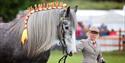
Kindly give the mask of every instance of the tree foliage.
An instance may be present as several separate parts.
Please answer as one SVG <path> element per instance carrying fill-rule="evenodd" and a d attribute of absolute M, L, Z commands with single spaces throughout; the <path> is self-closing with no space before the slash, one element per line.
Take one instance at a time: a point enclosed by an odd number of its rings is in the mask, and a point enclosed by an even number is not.
<path fill-rule="evenodd" d="M 92 0 L 95 1 L 109 1 L 120 2 L 118 3 L 123 2 L 125 1 L 125 0 Z"/>
<path fill-rule="evenodd" d="M 3 17 L 4 21 L 7 22 L 15 18 L 15 17 L 19 10 L 23 10 L 27 8 L 29 6 L 33 4 L 38 3 L 38 1 L 32 0 L 0 0 L 0 17 Z"/>
<path fill-rule="evenodd" d="M 7 22 L 13 20 L 18 12 L 20 11 L 18 10 L 23 10 L 32 5 L 38 3 L 48 2 L 53 1 L 57 1 L 57 0 L 0 0 L 0 17 L 3 17 L 4 21 Z M 111 1 L 120 2 L 124 2 L 125 0 L 82 0 L 84 2 L 85 1 L 93 1 L 97 2 L 104 1 Z M 58 1 L 62 1 L 70 3 L 70 2 L 77 1 L 75 0 L 59 0 Z M 80 0 L 78 0 L 80 1 L 82 1 Z"/>

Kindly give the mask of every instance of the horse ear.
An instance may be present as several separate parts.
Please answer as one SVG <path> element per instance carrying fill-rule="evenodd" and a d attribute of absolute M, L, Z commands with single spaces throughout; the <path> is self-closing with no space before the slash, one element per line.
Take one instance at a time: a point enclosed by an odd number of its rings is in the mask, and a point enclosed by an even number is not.
<path fill-rule="evenodd" d="M 70 11 L 70 6 L 69 6 L 66 11 L 66 13 L 65 17 L 69 17 Z"/>
<path fill-rule="evenodd" d="M 78 7 L 78 5 L 76 5 L 74 11 L 76 14 Z"/>

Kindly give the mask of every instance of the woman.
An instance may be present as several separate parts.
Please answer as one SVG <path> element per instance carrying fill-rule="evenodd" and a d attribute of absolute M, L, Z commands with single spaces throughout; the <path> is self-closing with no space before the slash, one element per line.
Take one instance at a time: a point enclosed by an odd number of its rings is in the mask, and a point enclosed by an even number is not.
<path fill-rule="evenodd" d="M 77 46 L 77 51 L 81 51 L 82 50 L 83 55 L 84 53 L 83 57 L 84 55 L 84 59 L 83 63 L 105 63 L 104 59 L 103 58 L 98 45 L 97 46 L 97 41 L 96 41 L 99 36 L 99 29 L 93 26 L 94 27 L 90 27 L 88 32 L 87 33 L 87 37 L 89 38 L 85 39 L 82 39 L 79 44 L 77 44 L 76 48 Z"/>

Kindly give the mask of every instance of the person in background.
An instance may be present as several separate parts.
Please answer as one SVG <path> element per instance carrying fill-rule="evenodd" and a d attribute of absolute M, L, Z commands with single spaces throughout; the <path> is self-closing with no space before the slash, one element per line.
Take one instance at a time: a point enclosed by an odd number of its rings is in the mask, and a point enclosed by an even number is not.
<path fill-rule="evenodd" d="M 84 24 L 82 22 L 78 22 L 76 30 L 76 40 L 80 40 L 86 38 L 85 32 L 86 33 Z"/>
<path fill-rule="evenodd" d="M 109 33 L 110 36 L 116 36 L 117 34 L 117 33 L 113 28 Z"/>
<path fill-rule="evenodd" d="M 105 63 L 105 62 L 100 51 L 100 48 L 97 44 L 97 39 L 99 36 L 99 29 L 97 27 L 93 26 L 91 27 L 90 27 L 88 32 L 87 33 L 87 37 L 89 38 L 85 39 L 82 39 L 76 46 L 78 52 L 81 51 L 82 51 L 84 59 L 83 63 Z"/>
<path fill-rule="evenodd" d="M 123 47 L 123 51 L 125 51 L 125 35 L 122 35 L 122 39 Z"/>

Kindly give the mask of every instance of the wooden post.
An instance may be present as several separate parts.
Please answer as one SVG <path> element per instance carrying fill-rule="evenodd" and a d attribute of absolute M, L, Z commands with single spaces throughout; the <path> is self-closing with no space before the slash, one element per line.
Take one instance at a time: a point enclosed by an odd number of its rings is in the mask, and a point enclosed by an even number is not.
<path fill-rule="evenodd" d="M 119 51 L 121 51 L 121 29 L 119 29 Z"/>
<path fill-rule="evenodd" d="M 125 51 L 125 35 L 122 35 L 122 42 L 123 46 L 122 44 L 123 47 L 123 51 Z"/>

